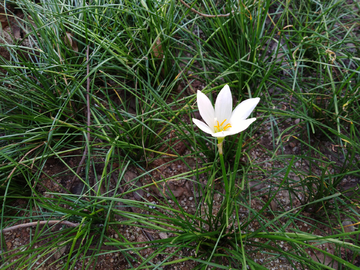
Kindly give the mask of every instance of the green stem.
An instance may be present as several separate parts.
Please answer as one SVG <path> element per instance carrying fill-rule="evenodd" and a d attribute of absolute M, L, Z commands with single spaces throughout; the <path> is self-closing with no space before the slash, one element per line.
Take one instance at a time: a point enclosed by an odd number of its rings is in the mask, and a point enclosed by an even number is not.
<path fill-rule="evenodd" d="M 222 169 L 223 178 L 225 186 L 226 196 L 230 195 L 228 194 L 229 188 L 227 177 L 226 170 L 224 162 L 223 154 L 218 155 L 220 156 L 221 165 Z"/>
<path fill-rule="evenodd" d="M 226 221 L 227 227 L 229 224 L 229 205 L 230 199 L 229 201 L 230 193 L 229 186 L 227 177 L 226 170 L 224 162 L 223 153 L 219 154 L 221 163 L 223 178 L 225 186 L 225 200 L 224 202 L 226 206 L 225 208 L 226 214 Z"/>

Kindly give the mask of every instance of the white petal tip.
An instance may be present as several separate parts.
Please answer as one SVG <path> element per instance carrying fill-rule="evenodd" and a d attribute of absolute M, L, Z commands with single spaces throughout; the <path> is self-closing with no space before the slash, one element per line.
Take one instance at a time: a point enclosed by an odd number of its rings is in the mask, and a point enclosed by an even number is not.
<path fill-rule="evenodd" d="M 197 119 L 193 118 L 192 119 L 193 123 L 200 129 L 204 132 L 209 134 L 213 134 L 214 133 L 210 128 L 210 127 L 203 122 Z"/>

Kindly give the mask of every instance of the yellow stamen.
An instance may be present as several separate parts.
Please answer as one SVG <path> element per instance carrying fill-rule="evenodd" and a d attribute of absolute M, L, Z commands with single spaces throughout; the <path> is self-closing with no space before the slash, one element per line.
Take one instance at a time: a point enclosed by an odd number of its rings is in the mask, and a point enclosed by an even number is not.
<path fill-rule="evenodd" d="M 220 125 L 221 126 L 226 122 L 226 118 Z M 219 122 L 218 121 L 218 123 L 219 123 Z"/>
<path fill-rule="evenodd" d="M 231 128 L 231 124 L 229 123 L 226 125 L 225 126 L 223 129 L 225 130 L 229 128 Z"/>
<path fill-rule="evenodd" d="M 217 126 L 213 126 L 219 130 L 220 128 L 219 121 L 217 121 Z"/>
<path fill-rule="evenodd" d="M 224 119 L 220 125 L 219 121 L 216 120 L 217 123 L 218 124 L 213 127 L 216 129 L 216 132 L 226 131 L 229 128 L 231 128 L 231 124 L 229 123 L 227 124 L 223 127 L 222 127 L 225 122 L 226 122 L 226 118 L 225 121 Z"/>

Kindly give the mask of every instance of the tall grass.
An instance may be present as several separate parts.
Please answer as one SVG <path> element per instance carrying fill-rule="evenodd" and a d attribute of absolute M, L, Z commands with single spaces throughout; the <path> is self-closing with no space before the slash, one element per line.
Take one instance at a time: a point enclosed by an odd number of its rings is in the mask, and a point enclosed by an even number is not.
<path fill-rule="evenodd" d="M 120 254 L 120 269 L 161 269 L 186 266 L 195 269 L 271 269 L 275 265 L 288 265 L 296 269 L 357 269 L 359 246 L 356 224 L 359 220 L 357 184 L 359 177 L 359 55 L 357 3 L 346 1 L 185 1 L 194 11 L 179 1 L 160 0 L 156 1 L 36 1 L 5 1 L 12 7 L 5 9 L 10 25 L 21 27 L 21 36 L 10 41 L 3 39 L 1 47 L 8 53 L 1 58 L 0 105 L 0 151 L 1 229 L 36 221 L 67 220 L 75 225 L 38 225 L 29 229 L 30 237 L 23 247 L 13 250 L 7 248 L 8 235 L 2 234 L 2 269 L 35 269 L 41 267 L 65 269 L 88 268 L 100 263 L 103 257 Z M 258 120 L 241 135 L 226 138 L 224 148 L 227 177 L 234 187 L 229 211 L 222 203 L 225 193 L 216 142 L 192 125 L 191 118 L 197 117 L 196 90 L 201 90 L 213 99 L 225 84 L 229 84 L 236 103 L 251 97 L 260 97 L 261 101 L 254 115 Z M 182 188 L 180 182 L 192 192 L 179 197 L 176 193 Z M 174 168 L 179 165 L 182 170 L 163 173 L 165 167 Z M 344 184 L 353 183 L 353 190 L 343 188 Z M 87 125 L 89 105 L 91 124 Z"/>

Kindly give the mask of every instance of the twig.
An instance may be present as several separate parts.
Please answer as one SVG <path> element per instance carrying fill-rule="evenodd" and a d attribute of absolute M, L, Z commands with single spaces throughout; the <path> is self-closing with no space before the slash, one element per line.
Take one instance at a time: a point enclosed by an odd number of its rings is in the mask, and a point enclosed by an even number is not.
<path fill-rule="evenodd" d="M 89 46 L 88 44 L 86 53 L 87 65 L 87 85 L 86 89 L 87 109 L 87 140 L 89 143 L 90 139 L 90 99 L 89 90 L 90 86 L 89 69 Z M 68 189 L 69 190 L 71 189 L 74 182 L 76 178 L 79 173 L 82 166 L 85 160 L 86 156 L 88 152 L 88 145 L 86 145 L 85 148 L 82 158 L 76 171 L 76 173 L 69 184 Z"/>
<path fill-rule="evenodd" d="M 233 9 L 231 13 L 215 15 L 212 15 L 201 13 L 195 9 L 190 6 L 182 0 L 179 1 L 189 9 L 195 13 L 201 16 L 209 18 L 222 17 L 227 17 L 234 13 L 234 11 Z"/>
<path fill-rule="evenodd" d="M 47 221 L 41 221 L 33 222 L 22 224 L 15 225 L 4 229 L 2 230 L 0 230 L 0 233 L 3 233 L 11 231 L 16 229 L 29 227 L 34 226 L 43 225 L 47 225 L 60 224 L 67 225 L 71 227 L 76 227 L 80 225 L 79 223 L 75 223 L 67 221 L 61 220 L 49 220 Z"/>

